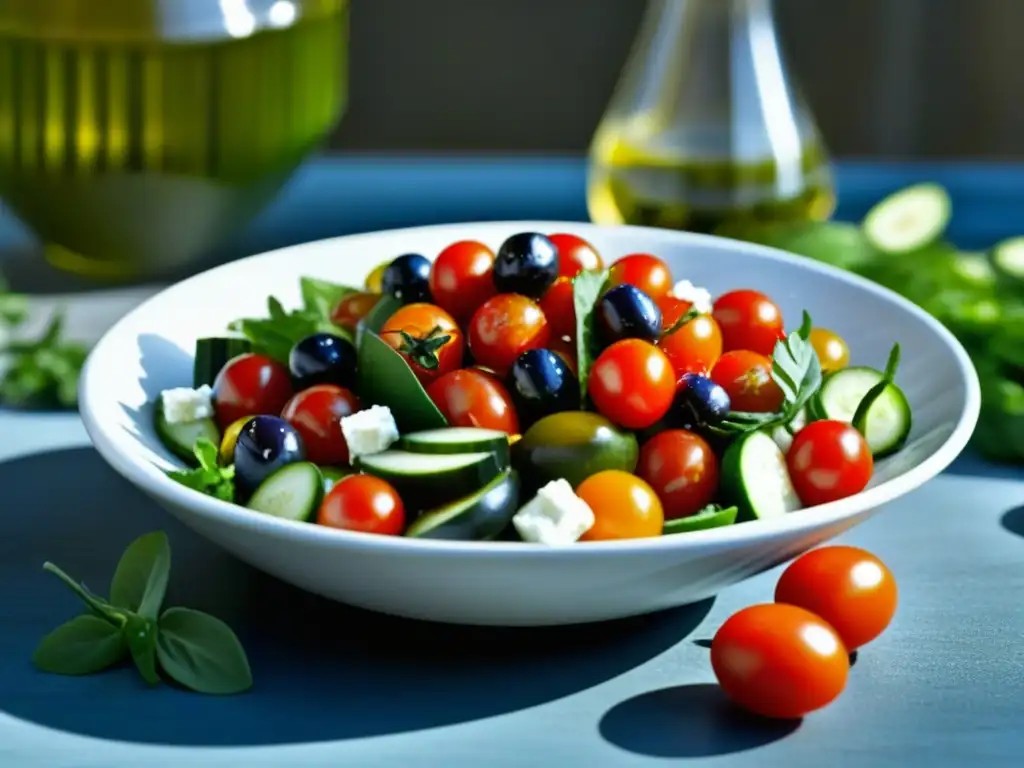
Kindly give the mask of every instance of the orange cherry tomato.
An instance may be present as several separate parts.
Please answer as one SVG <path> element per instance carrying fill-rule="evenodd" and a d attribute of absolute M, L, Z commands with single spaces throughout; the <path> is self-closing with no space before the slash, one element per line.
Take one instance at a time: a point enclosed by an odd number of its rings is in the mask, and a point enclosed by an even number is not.
<path fill-rule="evenodd" d="M 632 254 L 623 257 L 614 263 L 609 272 L 609 287 L 621 284 L 630 284 L 639 289 L 655 300 L 667 295 L 673 286 L 671 272 L 666 263 L 657 257 L 649 254 Z"/>
<path fill-rule="evenodd" d="M 804 608 L 820 617 L 835 629 L 847 650 L 851 652 L 874 640 L 889 626 L 896 611 L 898 600 L 897 585 L 892 574 L 882 561 L 867 551 L 854 547 L 836 545 L 812 550 L 799 557 L 784 570 L 775 590 L 775 601 Z"/>
<path fill-rule="evenodd" d="M 427 387 L 427 394 L 445 417 L 451 427 L 476 427 L 498 430 L 513 434 L 519 433 L 519 421 L 509 392 L 499 378 L 492 373 L 474 369 L 464 369 L 446 374 Z"/>
<path fill-rule="evenodd" d="M 493 278 L 495 255 L 492 250 L 480 242 L 467 240 L 454 243 L 445 248 L 433 263 L 429 278 L 430 291 L 434 302 L 449 313 L 460 322 L 464 322 L 488 299 L 496 294 Z"/>
<path fill-rule="evenodd" d="M 723 348 L 722 333 L 712 315 L 699 315 L 672 333 L 659 339 L 658 346 L 671 361 L 677 381 L 687 373 L 707 375 L 722 354 Z M 662 333 L 667 332 L 691 309 L 692 303 L 669 296 L 665 296 L 656 301 L 662 312 Z"/>
<path fill-rule="evenodd" d="M 723 353 L 711 370 L 710 378 L 724 389 L 729 396 L 732 409 L 736 411 L 755 412 L 773 412 L 781 408 L 785 395 L 771 377 L 772 363 L 771 358 L 756 352 L 745 350 L 734 350 Z"/>
<path fill-rule="evenodd" d="M 831 331 L 821 328 L 812 328 L 809 340 L 818 358 L 823 372 L 832 372 L 847 367 L 850 360 L 850 351 L 845 341 L 838 335 Z"/>
<path fill-rule="evenodd" d="M 628 429 L 638 430 L 650 427 L 666 415 L 674 398 L 676 381 L 670 361 L 656 346 L 640 339 L 623 339 L 606 348 L 595 361 L 588 378 L 588 391 L 596 409 L 607 418 Z"/>
<path fill-rule="evenodd" d="M 595 524 L 581 537 L 581 541 L 646 538 L 660 536 L 664 522 L 664 515 L 661 503 L 653 489 L 645 482 L 633 474 L 618 470 L 605 470 L 590 476 L 577 487 L 576 494 L 589 505 L 595 516 Z"/>
<path fill-rule="evenodd" d="M 356 330 L 358 323 L 375 307 L 382 297 L 380 293 L 366 293 L 360 292 L 348 294 L 342 298 L 334 308 L 331 315 L 331 322 L 340 327 L 351 332 Z"/>
<path fill-rule="evenodd" d="M 835 630 L 819 617 L 799 607 L 782 604 L 762 604 L 746 608 L 733 615 L 720 628 L 712 641 L 711 661 L 714 672 L 725 694 L 740 706 L 756 714 L 771 718 L 790 719 L 800 718 L 831 703 L 845 688 L 849 670 L 849 659 L 847 651 Z"/>
<path fill-rule="evenodd" d="M 652 487 L 663 506 L 665 519 L 673 519 L 693 515 L 712 502 L 718 489 L 719 465 L 716 455 L 708 443 L 701 436 L 686 430 L 667 430 L 656 435 L 645 443 L 640 451 L 636 474 Z"/>
<path fill-rule="evenodd" d="M 389 317 L 380 330 L 379 336 L 406 359 L 418 380 L 425 386 L 443 375 L 461 367 L 465 345 L 463 334 L 454 318 L 440 307 L 426 303 L 412 303 L 402 307 Z"/>
<path fill-rule="evenodd" d="M 339 480 L 325 497 L 318 512 L 317 522 L 323 526 L 361 532 L 388 535 L 401 535 L 405 524 L 405 509 L 401 498 L 392 486 L 383 480 L 370 475 L 350 475 Z"/>
<path fill-rule="evenodd" d="M 772 356 L 776 342 L 784 335 L 782 312 L 778 306 L 766 295 L 757 291 L 745 289 L 728 292 L 719 297 L 714 303 L 713 315 L 720 327 L 723 338 L 723 347 L 726 352 L 736 350 L 749 350 L 768 356 Z"/>
<path fill-rule="evenodd" d="M 551 328 L 543 311 L 533 300 L 518 294 L 499 294 L 486 301 L 473 315 L 468 326 L 469 347 L 476 362 L 502 376 L 506 375 L 514 362 L 525 350 L 545 348 L 551 337 Z"/>
<path fill-rule="evenodd" d="M 804 505 L 811 506 L 827 503 L 851 496 L 864 490 L 873 475 L 873 459 L 869 446 L 861 433 L 850 424 L 832 420 L 812 421 L 797 433 L 787 454 L 787 463 L 793 486 Z"/>
<path fill-rule="evenodd" d="M 559 255 L 559 276 L 573 278 L 582 270 L 599 270 L 604 266 L 600 255 L 590 243 L 580 237 L 570 234 L 558 233 L 549 235 L 549 239 L 555 246 Z"/>
<path fill-rule="evenodd" d="M 575 340 L 576 332 L 576 318 L 572 280 L 561 276 L 550 286 L 541 299 L 539 304 L 551 328 L 552 337 L 558 339 L 566 338 Z"/>

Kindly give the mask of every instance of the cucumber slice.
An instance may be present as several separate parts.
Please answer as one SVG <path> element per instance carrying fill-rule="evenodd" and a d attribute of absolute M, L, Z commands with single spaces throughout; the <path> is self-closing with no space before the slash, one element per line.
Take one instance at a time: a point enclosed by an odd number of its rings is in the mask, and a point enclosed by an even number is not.
<path fill-rule="evenodd" d="M 507 462 L 509 454 L 509 435 L 503 431 L 472 427 L 450 427 L 411 433 L 400 438 L 397 448 L 415 453 L 436 454 L 469 453 L 483 451 L 494 451 Z"/>
<path fill-rule="evenodd" d="M 874 457 L 879 458 L 895 453 L 905 444 L 912 427 L 912 412 L 906 396 L 895 383 L 890 383 L 874 403 L 869 407 L 860 424 L 854 424 L 863 434 Z M 851 367 L 836 372 L 828 377 L 815 397 L 816 403 L 815 409 L 821 414 L 822 418 L 852 423 L 862 400 L 872 388 L 883 380 L 884 373 L 868 367 Z"/>
<path fill-rule="evenodd" d="M 892 194 L 872 207 L 862 222 L 865 234 L 874 246 L 881 251 L 892 254 L 903 254 L 918 250 L 933 243 L 941 237 L 948 225 L 951 215 L 951 200 L 946 190 L 938 184 L 924 183 L 912 186 Z"/>
<path fill-rule="evenodd" d="M 1020 288 L 1024 283 L 1024 237 L 1015 237 L 1003 241 L 994 246 L 991 252 L 992 265 L 997 273 L 1008 284 Z"/>
<path fill-rule="evenodd" d="M 258 487 L 246 505 L 249 509 L 283 519 L 301 522 L 309 522 L 315 518 L 323 497 L 324 480 L 318 467 L 314 464 L 307 462 L 297 462 L 280 468 L 264 480 Z"/>
<path fill-rule="evenodd" d="M 500 474 L 507 467 L 494 452 L 479 452 L 456 454 L 423 454 L 400 450 L 389 450 L 384 452 L 357 458 L 357 468 L 361 471 L 378 477 L 390 483 L 400 495 L 407 508 L 414 510 L 426 510 L 441 506 L 479 490 Z"/>
<path fill-rule="evenodd" d="M 170 452 L 190 466 L 199 466 L 192 449 L 199 438 L 205 438 L 216 446 L 220 444 L 221 439 L 219 429 L 213 419 L 201 419 L 196 421 L 174 424 L 168 423 L 164 416 L 162 395 L 155 401 L 154 427 L 160 441 Z"/>
<path fill-rule="evenodd" d="M 442 507 L 426 512 L 409 527 L 405 534 L 409 537 L 469 541 L 493 540 L 507 528 L 518 508 L 520 486 L 516 472 L 506 470 L 480 490 Z"/>
<path fill-rule="evenodd" d="M 737 506 L 722 508 L 712 505 L 695 514 L 687 517 L 678 518 L 665 521 L 663 525 L 662 535 L 670 535 L 727 526 L 735 523 L 739 511 Z"/>
<path fill-rule="evenodd" d="M 209 337 L 196 340 L 193 368 L 193 387 L 197 388 L 203 385 L 212 385 L 220 371 L 228 361 L 238 356 L 252 351 L 252 345 L 247 339 L 238 337 Z"/>
<path fill-rule="evenodd" d="M 738 507 L 737 519 L 744 520 L 774 518 L 799 509 L 802 505 L 791 482 L 785 456 L 770 436 L 764 432 L 756 431 L 742 435 L 727 449 L 722 461 L 721 482 L 723 496 Z"/>

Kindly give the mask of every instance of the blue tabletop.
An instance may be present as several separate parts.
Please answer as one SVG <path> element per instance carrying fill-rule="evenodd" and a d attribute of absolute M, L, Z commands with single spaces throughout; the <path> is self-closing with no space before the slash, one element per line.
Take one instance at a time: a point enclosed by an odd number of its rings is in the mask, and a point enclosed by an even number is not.
<path fill-rule="evenodd" d="M 102 463 L 74 415 L 0 413 L 0 766 L 99 767 L 130 765 L 508 768 L 527 766 L 645 767 L 661 765 L 903 768 L 918 762 L 941 766 L 1018 765 L 1024 742 L 1019 715 L 1024 698 L 1024 666 L 1017 646 L 1024 635 L 1024 609 L 1014 597 L 1024 588 L 1024 483 L 1018 470 L 994 468 L 967 456 L 945 474 L 842 538 L 874 551 L 890 565 L 901 585 L 901 607 L 891 630 L 861 653 L 839 702 L 799 724 L 772 725 L 745 717 L 726 705 L 713 685 L 706 642 L 731 611 L 770 599 L 778 569 L 758 576 L 705 603 L 656 616 L 583 628 L 512 630 L 442 627 L 378 616 L 316 599 L 251 570 L 176 523 Z M 250 652 L 257 687 L 236 698 L 203 698 L 165 686 L 147 691 L 129 668 L 79 680 L 42 675 L 27 660 L 38 637 L 76 612 L 74 600 L 39 567 L 48 558 L 102 590 L 120 551 L 135 535 L 158 527 L 169 531 L 174 555 L 171 600 L 217 613 L 235 626 Z M 218 258 L 354 231 L 456 220 L 520 218 L 584 219 L 582 163 L 577 159 L 436 160 L 363 158 L 318 161 L 303 169 L 276 204 Z M 1015 232 L 1024 200 L 1024 168 L 846 165 L 839 167 L 841 217 L 856 218 L 879 196 L 912 180 L 937 179 L 951 187 L 956 207 L 953 236 L 963 247 L 978 247 Z M 28 235 L 0 217 L 0 249 L 29 245 Z"/>

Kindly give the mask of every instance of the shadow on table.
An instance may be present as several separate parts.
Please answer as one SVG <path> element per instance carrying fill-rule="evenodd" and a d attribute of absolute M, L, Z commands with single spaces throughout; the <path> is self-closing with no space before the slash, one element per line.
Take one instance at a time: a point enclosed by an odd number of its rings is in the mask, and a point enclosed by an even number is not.
<path fill-rule="evenodd" d="M 0 465 L 0 488 L 4 488 L 0 528 L 0 711 L 41 725 L 100 738 L 181 745 L 262 745 L 335 740 L 396 733 L 459 723 L 520 710 L 570 695 L 626 672 L 676 644 L 694 630 L 709 610 L 712 601 L 650 617 L 585 627 L 526 630 L 442 626 L 393 618 L 330 603 L 257 573 L 183 527 L 112 472 L 90 448 L 27 457 Z M 69 678 L 39 673 L 28 661 L 35 645 L 46 632 L 78 613 L 80 605 L 57 580 L 41 571 L 42 562 L 49 559 L 103 594 L 121 550 L 140 533 L 164 528 L 172 542 L 173 564 L 168 602 L 213 612 L 235 627 L 249 654 L 256 684 L 252 692 L 236 697 L 204 697 L 164 685 L 149 690 L 129 667 L 87 677 Z"/>
<path fill-rule="evenodd" d="M 729 754 L 754 749 L 786 737 L 799 727 L 801 721 L 774 721 L 747 714 L 730 703 L 716 684 L 692 684 L 650 691 L 622 702 L 607 712 L 601 720 L 599 730 L 605 740 L 622 749 L 645 756 L 664 758 L 694 758 Z"/>
<path fill-rule="evenodd" d="M 1003 514 L 1000 520 L 1002 527 L 1009 532 L 1020 537 L 1024 537 L 1024 506 L 1020 506 L 1009 510 Z"/>

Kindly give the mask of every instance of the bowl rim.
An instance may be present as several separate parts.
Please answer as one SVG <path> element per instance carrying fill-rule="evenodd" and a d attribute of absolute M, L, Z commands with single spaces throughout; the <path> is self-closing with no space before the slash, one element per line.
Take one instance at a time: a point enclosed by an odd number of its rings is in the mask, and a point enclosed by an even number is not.
<path fill-rule="evenodd" d="M 911 491 L 944 471 L 966 447 L 980 414 L 981 397 L 978 375 L 965 349 L 949 330 L 918 306 L 894 292 L 857 275 L 771 247 L 702 234 L 624 225 L 613 227 L 582 222 L 529 220 L 471 221 L 389 229 L 323 239 L 267 251 L 211 268 L 164 288 L 131 310 L 110 327 L 90 352 L 80 378 L 79 411 L 86 430 L 97 451 L 120 474 L 159 502 L 187 509 L 201 517 L 245 529 L 266 531 L 277 537 L 296 542 L 427 556 L 443 555 L 467 558 L 492 557 L 598 557 L 614 553 L 622 555 L 701 547 L 738 545 L 827 526 L 877 508 Z M 120 448 L 112 430 L 97 416 L 98 404 L 106 400 L 103 384 L 109 374 L 101 366 L 107 347 L 168 293 L 188 293 L 190 286 L 226 271 L 259 269 L 262 263 L 282 259 L 311 246 L 343 245 L 358 248 L 360 241 L 389 236 L 412 238 L 471 226 L 496 230 L 571 232 L 587 238 L 609 231 L 635 233 L 639 237 L 676 238 L 681 246 L 691 244 L 713 249 L 741 249 L 758 258 L 818 272 L 872 294 L 913 315 L 941 339 L 954 359 L 965 386 L 964 406 L 950 435 L 934 452 L 912 469 L 851 497 L 768 520 L 691 532 L 686 535 L 590 542 L 558 546 L 500 541 L 471 542 L 386 536 L 329 528 L 309 523 L 291 521 L 251 511 L 242 506 L 203 495 L 173 481 L 157 465 L 136 459 Z"/>

